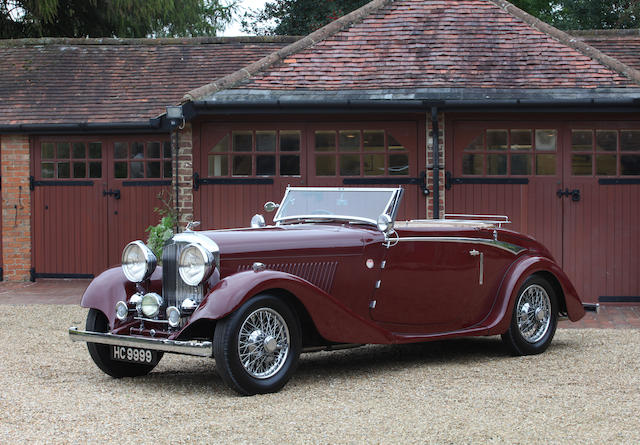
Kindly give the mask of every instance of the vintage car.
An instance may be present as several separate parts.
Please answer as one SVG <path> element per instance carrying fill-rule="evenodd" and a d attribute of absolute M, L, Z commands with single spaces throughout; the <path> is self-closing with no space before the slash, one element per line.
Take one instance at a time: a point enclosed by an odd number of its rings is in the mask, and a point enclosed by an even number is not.
<path fill-rule="evenodd" d="M 461 219 L 394 221 L 403 195 L 403 188 L 331 188 L 289 187 L 280 205 L 267 202 L 264 210 L 276 210 L 274 225 L 266 226 L 262 215 L 253 216 L 251 228 L 178 233 L 164 245 L 161 268 L 151 250 L 141 240 L 128 244 L 123 251 L 121 268 L 107 270 L 92 281 L 82 299 L 82 306 L 89 309 L 85 329 L 69 328 L 70 339 L 88 342 L 89 353 L 98 367 L 112 377 L 139 376 L 150 372 L 166 352 L 215 358 L 216 368 L 226 384 L 243 395 L 278 391 L 290 379 L 302 352 L 370 344 L 413 343 L 454 337 L 501 335 L 508 349 L 515 355 L 540 354 L 551 344 L 560 316 L 576 321 L 596 305 L 583 305 L 571 283 L 546 248 L 530 237 L 501 228 L 507 218 L 472 217 Z"/>

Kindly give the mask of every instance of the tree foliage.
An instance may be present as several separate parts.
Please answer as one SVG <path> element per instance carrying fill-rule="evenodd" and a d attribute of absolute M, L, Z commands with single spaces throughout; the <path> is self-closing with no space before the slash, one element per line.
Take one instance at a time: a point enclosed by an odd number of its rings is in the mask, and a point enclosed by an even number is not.
<path fill-rule="evenodd" d="M 0 38 L 39 37 L 165 37 L 214 35 L 228 23 L 235 8 L 235 0 L 223 3 L 224 0 L 0 0 Z"/>
<path fill-rule="evenodd" d="M 510 0 L 513 4 L 548 23 L 562 29 L 598 29 L 621 28 L 640 28 L 640 0 Z M 266 2 L 264 9 L 250 11 L 243 16 L 242 24 L 245 31 L 257 34 L 296 35 L 306 35 L 347 13 L 365 4 L 367 0 L 274 0 Z"/>

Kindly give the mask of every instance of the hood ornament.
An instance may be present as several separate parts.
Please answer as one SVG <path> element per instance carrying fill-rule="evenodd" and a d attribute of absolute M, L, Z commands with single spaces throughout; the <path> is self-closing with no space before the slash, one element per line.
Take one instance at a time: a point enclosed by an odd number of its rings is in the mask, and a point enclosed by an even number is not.
<path fill-rule="evenodd" d="M 200 226 L 201 222 L 199 221 L 189 221 L 186 226 L 185 231 L 189 232 L 193 232 L 194 231 L 193 228 Z"/>

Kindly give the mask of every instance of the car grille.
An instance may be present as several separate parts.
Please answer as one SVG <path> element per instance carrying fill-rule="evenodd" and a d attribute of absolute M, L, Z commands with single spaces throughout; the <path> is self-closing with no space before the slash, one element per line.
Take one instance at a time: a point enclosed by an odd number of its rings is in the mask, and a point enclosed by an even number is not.
<path fill-rule="evenodd" d="M 163 282 L 163 297 L 167 306 L 175 306 L 179 308 L 185 299 L 190 298 L 199 304 L 202 300 L 203 296 L 202 284 L 195 286 L 190 286 L 185 283 L 180 276 L 178 269 L 178 262 L 181 251 L 190 243 L 182 242 L 171 242 L 164 246 L 162 258 Z"/>

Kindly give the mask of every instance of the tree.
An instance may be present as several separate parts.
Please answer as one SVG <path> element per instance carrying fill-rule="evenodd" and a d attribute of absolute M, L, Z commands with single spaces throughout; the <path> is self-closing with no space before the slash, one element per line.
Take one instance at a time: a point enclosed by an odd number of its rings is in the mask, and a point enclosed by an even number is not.
<path fill-rule="evenodd" d="M 267 2 L 263 10 L 252 10 L 246 13 L 241 21 L 244 31 L 260 35 L 306 35 L 318 29 L 332 21 L 366 4 L 370 0 L 275 0 Z"/>
<path fill-rule="evenodd" d="M 229 22 L 236 6 L 235 0 L 224 3 L 222 0 L 34 0 L 0 0 L 0 38 L 41 37 L 165 37 L 214 35 Z"/>
<path fill-rule="evenodd" d="M 510 0 L 513 4 L 546 22 L 561 29 L 596 29 L 619 28 L 640 28 L 640 0 Z M 367 0 L 273 0 L 266 3 L 263 10 L 252 10 L 245 14 L 242 21 L 243 30 L 257 34 L 296 35 L 306 35 L 347 13 L 365 4 Z"/>

